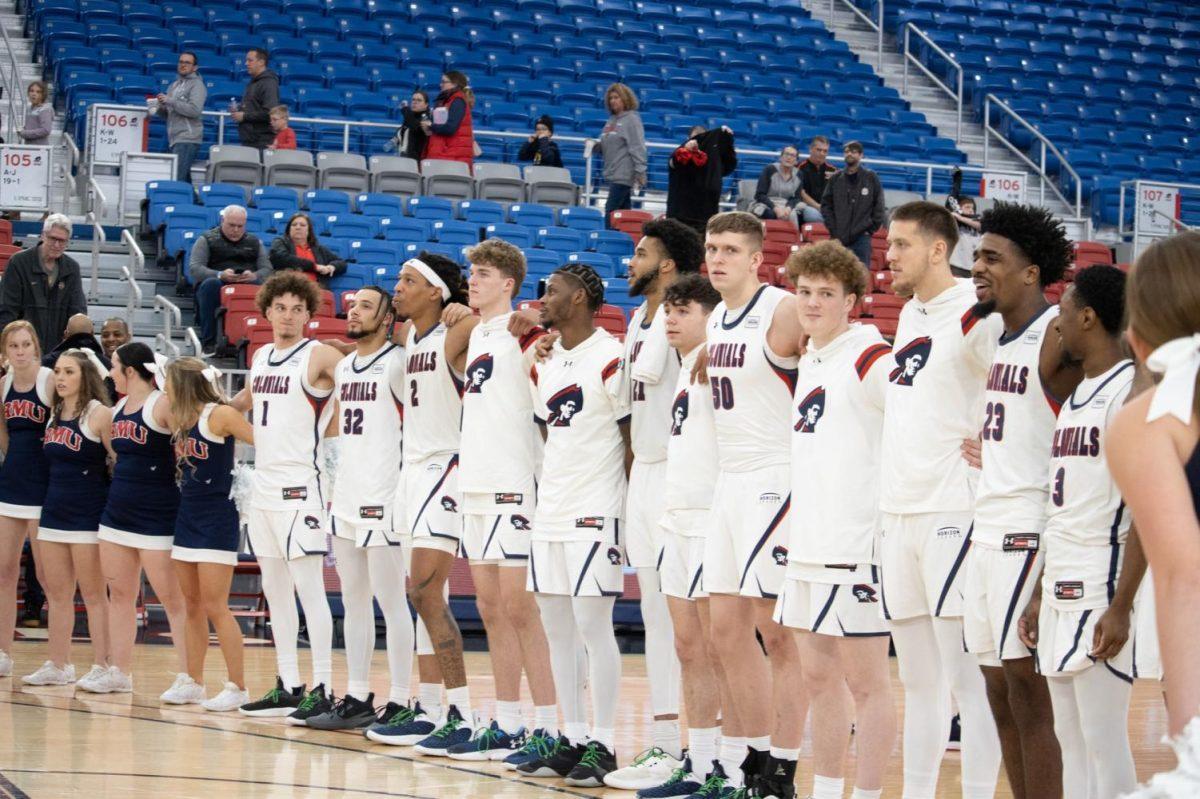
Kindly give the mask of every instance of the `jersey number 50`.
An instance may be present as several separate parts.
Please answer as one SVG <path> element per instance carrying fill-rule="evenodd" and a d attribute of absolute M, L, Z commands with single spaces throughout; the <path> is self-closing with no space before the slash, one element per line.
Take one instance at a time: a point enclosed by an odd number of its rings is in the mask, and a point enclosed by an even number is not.
<path fill-rule="evenodd" d="M 717 410 L 729 410 L 733 408 L 734 404 L 734 398 L 733 387 L 731 379 L 727 377 L 717 377 L 710 381 L 712 387 L 713 399 L 713 407 Z"/>

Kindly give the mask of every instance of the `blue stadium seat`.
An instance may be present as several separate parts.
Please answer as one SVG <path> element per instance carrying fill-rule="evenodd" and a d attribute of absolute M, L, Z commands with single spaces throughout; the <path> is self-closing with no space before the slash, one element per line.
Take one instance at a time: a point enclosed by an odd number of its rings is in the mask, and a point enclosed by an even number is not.
<path fill-rule="evenodd" d="M 393 242 L 427 241 L 431 234 L 431 224 L 428 220 L 402 216 L 383 217 L 379 221 L 379 227 L 384 239 Z"/>
<path fill-rule="evenodd" d="M 607 254 L 589 251 L 576 251 L 565 253 L 565 263 L 581 263 L 591 266 L 603 278 L 615 277 L 616 271 L 615 260 Z"/>
<path fill-rule="evenodd" d="M 554 209 L 548 206 L 533 204 L 512 204 L 509 209 L 508 218 L 510 222 L 531 228 L 548 227 L 555 225 L 555 214 Z"/>
<path fill-rule="evenodd" d="M 504 222 L 505 214 L 504 206 L 500 203 L 494 201 L 473 199 L 461 201 L 457 204 L 457 218 L 471 223 L 475 225 L 485 225 Z"/>
<path fill-rule="evenodd" d="M 559 209 L 557 217 L 557 224 L 567 228 L 583 231 L 592 231 L 604 229 L 604 217 L 601 209 L 588 207 L 568 207 Z"/>
<path fill-rule="evenodd" d="M 564 253 L 575 251 L 581 251 L 585 249 L 585 238 L 581 232 L 564 228 L 554 227 L 538 228 L 536 235 L 536 243 L 538 247 Z"/>
<path fill-rule="evenodd" d="M 484 239 L 498 238 L 508 242 L 524 250 L 532 249 L 534 241 L 534 230 L 521 225 L 502 223 L 487 224 L 484 230 Z"/>
<path fill-rule="evenodd" d="M 315 189 L 304 192 L 302 199 L 302 208 L 314 214 L 347 214 L 351 212 L 349 196 L 345 193 L 337 190 L 321 189 Z"/>
<path fill-rule="evenodd" d="M 327 234 L 337 238 L 364 239 L 370 239 L 375 237 L 378 231 L 378 224 L 374 218 L 355 214 L 331 214 L 322 216 L 324 229 Z"/>
<path fill-rule="evenodd" d="M 398 259 L 398 250 L 392 243 L 368 238 L 352 240 L 350 246 L 350 260 L 360 264 L 365 264 L 375 266 L 390 266 L 396 263 Z"/>
<path fill-rule="evenodd" d="M 355 206 L 357 213 L 375 217 L 401 217 L 403 213 L 403 203 L 400 198 L 392 195 L 372 193 L 358 194 L 355 200 Z"/>
<path fill-rule="evenodd" d="M 547 276 L 557 270 L 565 262 L 554 253 L 543 249 L 527 249 L 525 253 L 527 268 L 527 274 L 531 276 Z"/>
<path fill-rule="evenodd" d="M 420 219 L 436 220 L 453 218 L 453 205 L 452 201 L 441 197 L 423 196 L 410 197 L 407 203 L 407 214 Z"/>
<path fill-rule="evenodd" d="M 618 258 L 633 255 L 633 243 L 630 237 L 621 231 L 609 230 L 593 230 L 588 235 L 588 250 Z"/>
<path fill-rule="evenodd" d="M 480 241 L 480 231 L 479 226 L 468 222 L 453 220 L 438 220 L 433 222 L 431 228 L 433 239 L 440 244 L 474 245 Z"/>

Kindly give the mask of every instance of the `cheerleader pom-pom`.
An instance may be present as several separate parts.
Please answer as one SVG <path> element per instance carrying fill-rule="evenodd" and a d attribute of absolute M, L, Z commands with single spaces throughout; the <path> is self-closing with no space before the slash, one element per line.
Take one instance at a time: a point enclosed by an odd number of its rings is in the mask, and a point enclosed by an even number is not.
<path fill-rule="evenodd" d="M 229 498 L 233 500 L 241 516 L 245 517 L 249 513 L 251 500 L 254 489 L 254 468 L 252 464 L 244 462 L 237 462 L 232 471 L 233 476 Z"/>
<path fill-rule="evenodd" d="M 1147 784 L 1138 787 L 1134 792 L 1124 795 L 1122 799 L 1193 799 L 1200 795 L 1200 717 L 1192 719 L 1176 739 L 1167 741 L 1176 752 L 1178 764 L 1172 771 L 1155 774 Z"/>
<path fill-rule="evenodd" d="M 340 453 L 340 438 L 334 437 L 323 439 L 323 460 L 322 479 L 323 487 L 328 496 L 332 496 L 338 470 Z"/>

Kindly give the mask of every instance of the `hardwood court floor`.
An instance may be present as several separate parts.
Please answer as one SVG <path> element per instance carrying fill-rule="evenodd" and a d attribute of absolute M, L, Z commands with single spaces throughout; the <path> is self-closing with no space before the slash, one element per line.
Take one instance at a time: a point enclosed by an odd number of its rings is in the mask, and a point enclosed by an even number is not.
<path fill-rule="evenodd" d="M 374 797 L 387 796 L 432 799 L 479 796 L 539 799 L 568 796 L 633 797 L 623 791 L 570 789 L 557 782 L 520 778 L 496 764 L 476 764 L 413 756 L 410 749 L 376 745 L 356 733 L 311 731 L 288 726 L 278 719 L 255 720 L 234 714 L 212 714 L 193 706 L 173 710 L 159 704 L 157 696 L 173 679 L 174 656 L 169 646 L 137 645 L 134 695 L 93 696 L 67 688 L 25 688 L 15 679 L 0 679 L 0 797 L 191 798 Z M 1166 717 L 1155 685 L 1140 680 L 1134 691 L 1129 727 L 1140 779 L 1173 766 L 1173 755 L 1159 740 Z M 627 655 L 623 662 L 622 707 L 618 720 L 618 754 L 624 764 L 649 743 L 647 686 L 642 655 Z M 274 653 L 270 647 L 246 648 L 246 665 L 251 695 L 260 695 L 274 679 Z M 486 714 L 492 711 L 493 692 L 486 653 L 466 654 L 474 703 Z M 40 641 L 21 641 L 15 645 L 16 676 L 28 673 L 44 660 L 45 645 Z M 939 797 L 958 797 L 959 755 L 948 751 L 942 766 Z M 901 767 L 898 745 L 885 781 L 885 797 L 900 796 Z M 386 696 L 386 657 L 380 650 L 373 659 L 373 687 Z M 800 768 L 799 795 L 805 797 L 811 785 L 811 752 L 806 741 Z M 216 647 L 209 652 L 207 681 L 213 694 L 224 669 Z M 76 644 L 73 654 L 80 675 L 88 669 L 90 651 L 86 644 Z M 335 686 L 344 687 L 344 663 L 341 651 L 335 651 Z M 997 797 L 1012 797 L 1002 775 Z M 301 651 L 302 673 L 307 674 L 307 651 Z M 532 713 L 526 693 L 526 715 Z"/>

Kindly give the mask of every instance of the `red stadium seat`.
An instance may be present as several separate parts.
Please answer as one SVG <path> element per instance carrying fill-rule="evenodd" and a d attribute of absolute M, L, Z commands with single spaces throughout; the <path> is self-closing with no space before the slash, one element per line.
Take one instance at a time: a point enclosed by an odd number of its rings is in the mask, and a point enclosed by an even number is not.
<path fill-rule="evenodd" d="M 246 368 L 253 362 L 253 358 L 258 349 L 273 342 L 273 332 L 266 320 L 261 317 L 251 317 L 247 322 L 246 342 L 244 347 L 239 350 L 241 354 L 239 368 Z"/>
<path fill-rule="evenodd" d="M 542 302 L 537 300 L 525 300 L 517 303 L 516 310 L 526 310 L 530 309 L 535 310 L 540 310 L 542 307 Z"/>
<path fill-rule="evenodd" d="M 1080 268 L 1090 265 L 1101 264 L 1112 265 L 1114 261 L 1111 249 L 1106 245 L 1099 242 L 1083 241 L 1074 243 L 1074 261 L 1076 266 Z"/>
<path fill-rule="evenodd" d="M 884 294 L 893 294 L 892 283 L 895 275 L 889 270 L 871 272 L 872 284 L 872 290 L 877 293 Z"/>
<path fill-rule="evenodd" d="M 352 302 L 356 294 L 356 290 L 346 290 L 340 293 L 340 306 L 344 312 L 348 312 L 350 302 Z"/>
<path fill-rule="evenodd" d="M 11 257 L 16 253 L 20 251 L 21 247 L 10 244 L 0 244 L 0 276 L 4 272 Z"/>
<path fill-rule="evenodd" d="M 11 222 L 0 218 L 0 244 L 11 245 L 13 244 L 13 232 Z"/>
<path fill-rule="evenodd" d="M 246 338 L 249 324 L 248 320 L 252 318 L 258 318 L 262 324 L 266 324 L 265 320 L 259 314 L 258 309 L 254 303 L 238 298 L 231 301 L 229 305 L 224 308 L 224 324 L 218 328 L 224 334 L 225 342 L 236 346 Z"/>
<path fill-rule="evenodd" d="M 636 224 L 638 231 L 644 223 L 653 219 L 654 215 L 649 212 L 641 210 L 624 209 L 611 212 L 609 216 L 609 226 L 615 229 L 621 229 L 625 225 L 632 225 Z"/>
<path fill-rule="evenodd" d="M 821 223 L 805 223 L 801 229 L 801 235 L 804 241 L 809 242 L 815 242 L 829 239 L 830 235 L 828 229 Z"/>
<path fill-rule="evenodd" d="M 319 309 L 316 317 L 336 317 L 336 308 L 334 304 L 334 297 L 332 291 L 328 290 L 321 290 L 321 301 Z"/>
<path fill-rule="evenodd" d="M 902 298 L 889 294 L 868 294 L 862 299 L 863 315 L 879 319 L 898 319 L 902 308 L 906 301 Z"/>
<path fill-rule="evenodd" d="M 348 324 L 346 320 L 330 316 L 319 316 L 311 319 L 307 326 L 309 336 L 318 340 L 346 337 Z"/>
<path fill-rule="evenodd" d="M 232 297 L 249 298 L 252 302 L 260 286 L 251 284 L 227 284 L 221 287 L 220 302 L 222 306 L 226 306 Z"/>
<path fill-rule="evenodd" d="M 1058 304 L 1066 287 L 1066 283 L 1062 281 L 1048 285 L 1044 290 L 1044 295 L 1048 302 L 1052 304 Z"/>
<path fill-rule="evenodd" d="M 627 320 L 623 311 L 617 306 L 605 304 L 594 314 L 594 320 L 597 325 L 616 337 L 623 339 L 627 328 Z"/>
<path fill-rule="evenodd" d="M 789 220 L 763 220 L 765 231 L 765 240 L 784 241 L 790 244 L 796 242 L 800 237 L 800 230 Z"/>

